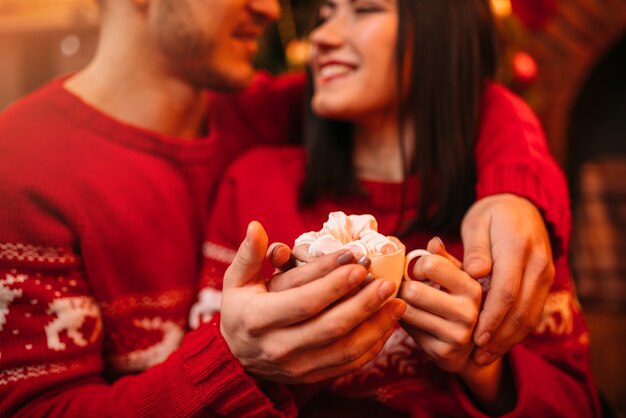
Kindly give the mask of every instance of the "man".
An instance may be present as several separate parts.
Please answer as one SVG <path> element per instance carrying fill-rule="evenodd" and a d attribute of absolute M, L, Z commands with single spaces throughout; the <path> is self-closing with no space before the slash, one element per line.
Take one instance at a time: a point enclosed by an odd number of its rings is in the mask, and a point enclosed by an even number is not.
<path fill-rule="evenodd" d="M 281 383 L 315 382 L 355 370 L 377 355 L 406 306 L 397 298 L 385 303 L 395 289 L 385 280 L 372 282 L 354 297 L 334 303 L 362 284 L 368 272 L 345 254 L 334 254 L 310 265 L 286 272 L 279 278 L 288 284 L 293 277 L 306 285 L 271 294 L 258 273 L 267 249 L 267 237 L 259 224 L 253 223 L 225 278 L 221 317 L 187 334 L 187 316 L 196 293 L 200 246 L 214 188 L 221 172 L 234 157 L 256 143 L 281 143 L 291 136 L 287 110 L 299 107 L 301 81 L 255 76 L 251 63 L 263 27 L 279 16 L 277 0 L 101 0 L 101 33 L 96 58 L 81 72 L 52 82 L 0 115 L 0 414 L 35 416 L 75 415 L 187 416 L 201 413 L 211 415 L 296 415 L 294 401 Z M 500 355 L 529 332 L 530 326 L 517 327 L 521 318 L 531 325 L 537 320 L 550 282 L 550 259 L 541 258 L 546 229 L 535 230 L 523 221 L 529 213 L 541 220 L 536 209 L 519 197 L 505 196 L 473 208 L 466 221 L 466 269 L 479 277 L 491 271 L 490 249 L 506 250 L 509 237 L 520 244 L 513 278 L 495 279 L 508 273 L 504 255 L 494 252 L 494 262 L 505 270 L 494 274 L 494 292 L 504 292 L 510 298 L 487 304 L 479 331 L 494 335 L 485 349 Z M 206 89 L 233 91 L 253 83 L 249 90 L 226 100 L 239 101 L 246 114 L 228 113 Z M 232 119 L 230 132 L 208 131 L 210 118 Z M 502 207 L 512 209 L 497 220 L 491 215 Z"/>

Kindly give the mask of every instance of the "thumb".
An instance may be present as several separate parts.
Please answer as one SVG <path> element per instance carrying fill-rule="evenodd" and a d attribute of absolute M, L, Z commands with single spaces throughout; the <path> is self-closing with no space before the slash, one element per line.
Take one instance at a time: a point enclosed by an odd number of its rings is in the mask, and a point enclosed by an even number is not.
<path fill-rule="evenodd" d="M 236 287 L 241 287 L 259 278 L 260 271 L 261 271 L 268 245 L 268 237 L 262 225 L 256 221 L 251 221 L 248 226 L 245 239 L 241 244 L 231 264 L 226 271 L 224 277 L 224 289 Z"/>
<path fill-rule="evenodd" d="M 491 273 L 493 262 L 491 252 L 491 242 L 489 234 L 490 228 L 484 224 L 477 228 L 462 228 L 462 238 L 464 250 L 463 265 L 463 270 L 475 279 L 483 278 Z"/>

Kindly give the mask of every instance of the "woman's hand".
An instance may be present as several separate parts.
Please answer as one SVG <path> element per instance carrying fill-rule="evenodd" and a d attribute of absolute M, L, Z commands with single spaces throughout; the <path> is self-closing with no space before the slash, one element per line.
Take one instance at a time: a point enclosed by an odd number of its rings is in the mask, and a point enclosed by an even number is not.
<path fill-rule="evenodd" d="M 416 341 L 425 353 L 443 370 L 454 373 L 463 373 L 468 367 L 474 345 L 472 336 L 479 315 L 482 292 L 480 284 L 460 269 L 460 262 L 446 252 L 440 239 L 435 238 L 429 242 L 427 249 L 434 254 L 422 256 L 414 265 L 413 274 L 417 280 L 427 279 L 441 286 L 440 290 L 417 281 L 402 282 L 399 297 L 406 301 L 408 306 L 401 320 L 401 325 Z"/>
<path fill-rule="evenodd" d="M 512 410 L 515 404 L 515 389 L 509 365 L 500 357 L 490 364 L 485 366 L 477 365 L 471 358 L 475 345 L 472 337 L 480 309 L 482 291 L 479 283 L 461 270 L 461 263 L 448 252 L 439 238 L 433 238 L 429 243 L 427 248 L 432 254 L 421 257 L 415 264 L 413 272 L 417 279 L 427 279 L 440 285 L 443 289 L 439 290 L 422 283 L 414 281 L 402 283 L 399 296 L 409 304 L 401 321 L 402 325 L 421 347 L 426 354 L 442 369 L 452 373 L 456 373 L 481 409 L 492 415 L 500 415 Z"/>

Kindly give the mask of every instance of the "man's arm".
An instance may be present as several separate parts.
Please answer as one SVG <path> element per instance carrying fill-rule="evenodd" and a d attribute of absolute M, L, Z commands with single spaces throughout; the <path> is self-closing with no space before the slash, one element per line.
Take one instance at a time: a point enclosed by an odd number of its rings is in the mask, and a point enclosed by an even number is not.
<path fill-rule="evenodd" d="M 477 200 L 467 213 L 461 227 L 464 249 L 464 269 L 476 279 L 491 274 L 491 290 L 487 295 L 484 309 L 481 313 L 475 335 L 475 341 L 480 347 L 474 354 L 479 364 L 487 364 L 507 351 L 531 332 L 539 321 L 545 299 L 554 279 L 554 260 L 566 254 L 569 243 L 570 223 L 568 192 L 563 174 L 551 155 L 541 125 L 532 111 L 523 101 L 501 86 L 490 82 L 484 96 L 480 133 L 475 150 L 477 178 L 476 189 Z"/>

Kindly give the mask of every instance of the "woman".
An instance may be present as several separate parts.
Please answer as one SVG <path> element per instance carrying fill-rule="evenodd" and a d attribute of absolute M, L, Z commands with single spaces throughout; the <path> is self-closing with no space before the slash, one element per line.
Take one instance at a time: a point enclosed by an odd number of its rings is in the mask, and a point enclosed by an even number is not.
<path fill-rule="evenodd" d="M 265 226 L 272 241 L 292 242 L 302 232 L 319 229 L 329 212 L 370 213 L 377 218 L 381 233 L 399 236 L 409 249 L 427 247 L 436 254 L 421 258 L 414 268 L 415 275 L 442 284 L 446 291 L 433 289 L 419 282 L 405 282 L 398 293 L 409 305 L 400 328 L 390 337 L 380 356 L 357 372 L 320 385 L 294 389 L 303 416 L 366 416 L 423 415 L 472 416 L 510 412 L 525 416 L 591 416 L 599 414 L 588 362 L 588 334 L 575 297 L 566 258 L 569 235 L 567 195 L 562 176 L 551 158 L 537 120 L 523 103 L 493 81 L 495 62 L 492 22 L 487 0 L 328 0 L 320 8 L 318 25 L 311 35 L 311 102 L 306 148 L 263 149 L 251 152 L 230 168 L 221 187 L 208 236 L 214 245 L 236 248 L 250 220 L 257 219 Z M 538 330 L 504 358 L 484 368 L 471 363 L 472 334 L 480 304 L 480 290 L 454 259 L 462 254 L 459 226 L 463 216 L 477 198 L 513 189 L 529 190 L 529 196 L 540 203 L 552 234 L 556 276 Z M 218 252 L 207 251 L 205 283 L 219 289 L 224 265 Z M 448 250 L 437 240 L 429 241 L 434 232 L 444 237 Z"/>

